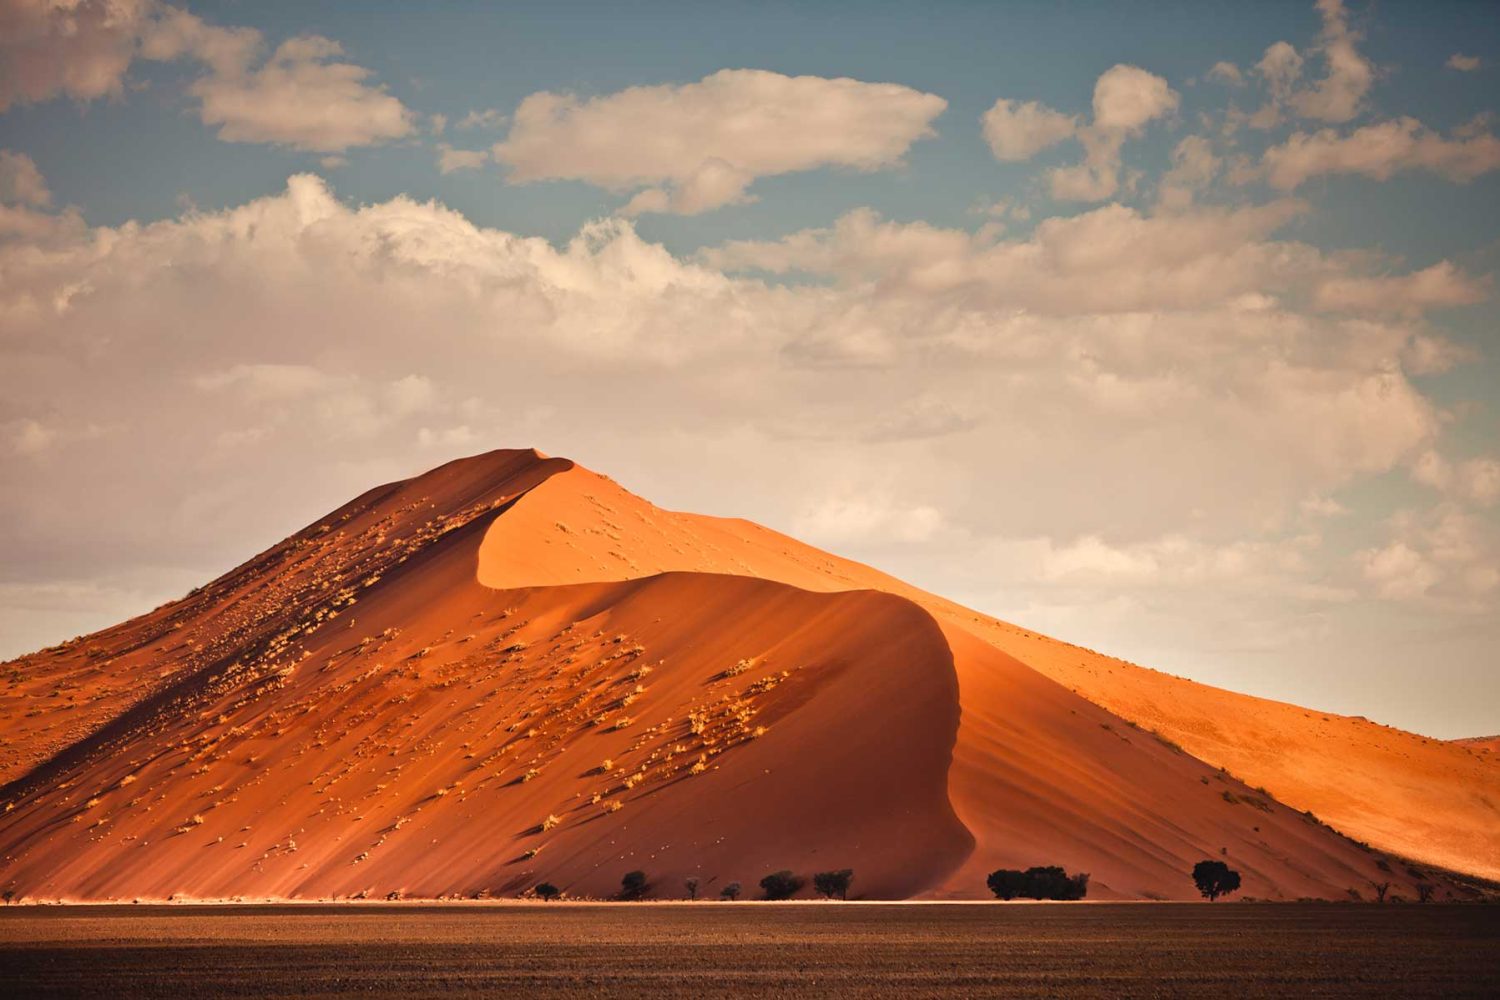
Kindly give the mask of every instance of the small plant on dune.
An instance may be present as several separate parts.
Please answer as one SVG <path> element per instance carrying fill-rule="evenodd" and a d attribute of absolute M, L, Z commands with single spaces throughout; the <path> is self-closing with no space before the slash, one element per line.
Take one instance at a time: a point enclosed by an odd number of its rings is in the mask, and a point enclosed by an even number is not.
<path fill-rule="evenodd" d="M 853 869 L 842 870 L 814 873 L 813 882 L 815 890 L 826 898 L 831 899 L 835 894 L 841 899 L 847 899 L 847 892 L 853 877 Z"/>
<path fill-rule="evenodd" d="M 556 886 L 548 882 L 544 882 L 539 884 L 535 887 L 534 891 L 537 896 L 545 901 L 552 901 L 561 895 L 561 890 Z"/>
<path fill-rule="evenodd" d="M 553 814 L 549 814 L 540 825 L 542 830 L 547 831 L 556 827 L 562 822 L 561 818 Z"/>
<path fill-rule="evenodd" d="M 700 884 L 699 878 L 695 876 L 691 876 L 684 879 L 684 886 L 687 891 L 690 900 L 696 901 Z"/>
<path fill-rule="evenodd" d="M 768 900 L 783 900 L 788 899 L 805 886 L 805 879 L 787 870 L 781 870 L 767 875 L 761 879 L 759 884 L 764 893 L 764 898 Z"/>
<path fill-rule="evenodd" d="M 1239 890 L 1241 883 L 1240 873 L 1229 868 L 1224 862 L 1215 860 L 1202 860 L 1195 865 L 1192 874 L 1193 881 L 1203 897 L 1213 901 L 1220 896 Z"/>
<path fill-rule="evenodd" d="M 643 871 L 635 870 L 625 874 L 622 878 L 620 898 L 624 900 L 636 900 L 641 898 L 645 893 L 648 887 L 647 876 Z"/>
<path fill-rule="evenodd" d="M 742 888 L 740 882 L 730 882 L 723 887 L 720 892 L 720 896 L 724 899 L 732 902 L 737 900 L 741 894 Z"/>

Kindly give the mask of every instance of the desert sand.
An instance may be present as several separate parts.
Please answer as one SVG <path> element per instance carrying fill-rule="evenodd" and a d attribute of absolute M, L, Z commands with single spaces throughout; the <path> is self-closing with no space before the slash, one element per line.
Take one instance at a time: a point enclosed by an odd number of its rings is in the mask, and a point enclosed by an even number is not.
<path fill-rule="evenodd" d="M 989 869 L 1052 863 L 1091 873 L 1090 899 L 1194 899 L 1188 872 L 1201 857 L 1223 858 L 1244 874 L 1244 895 L 1270 899 L 1369 897 L 1376 882 L 1409 899 L 1426 883 L 1442 898 L 1473 896 L 1469 885 L 1429 866 L 1500 876 L 1500 761 L 1482 748 L 1226 692 L 1144 669 L 994 620 L 749 522 L 663 511 L 594 472 L 532 451 L 501 451 L 467 459 L 372 491 L 187 597 L 122 625 L 14 661 L 1 668 L 0 889 L 37 899 L 425 897 L 519 894 L 546 879 L 573 896 L 608 896 L 629 869 L 647 870 L 656 895 L 677 896 L 690 875 L 710 894 L 777 869 L 854 868 L 854 894 L 867 898 L 983 898 Z"/>

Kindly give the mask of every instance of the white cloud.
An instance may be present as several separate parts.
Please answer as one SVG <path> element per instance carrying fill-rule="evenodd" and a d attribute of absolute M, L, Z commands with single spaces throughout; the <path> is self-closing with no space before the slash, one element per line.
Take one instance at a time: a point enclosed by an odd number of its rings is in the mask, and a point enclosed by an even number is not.
<path fill-rule="evenodd" d="M 915 141 L 932 135 L 931 121 L 947 106 L 942 98 L 896 84 L 808 76 L 792 77 L 761 70 L 721 70 L 693 84 L 636 87 L 590 99 L 546 92 L 531 94 L 519 104 L 507 137 L 492 149 L 495 160 L 510 167 L 509 181 L 517 183 L 554 179 L 581 180 L 616 192 L 636 192 L 629 210 L 692 214 L 751 199 L 747 188 L 756 178 L 833 166 L 867 171 L 895 167 Z"/>
<path fill-rule="evenodd" d="M 456 124 L 456 128 L 461 130 L 484 129 L 492 129 L 502 127 L 508 120 L 508 116 L 496 108 L 476 109 L 468 111 Z"/>
<path fill-rule="evenodd" d="M 1082 126 L 1076 119 L 1034 102 L 1021 103 L 1002 98 L 983 117 L 984 134 L 997 160 L 1024 160 L 1068 138 L 1076 138 L 1084 146 L 1085 158 L 1080 164 L 1054 168 L 1048 172 L 1052 197 L 1063 200 L 1102 201 L 1114 195 L 1120 186 L 1121 150 L 1126 139 L 1138 135 L 1148 123 L 1174 112 L 1180 99 L 1164 79 L 1132 65 L 1118 64 L 1103 73 L 1095 83 L 1092 121 Z"/>
<path fill-rule="evenodd" d="M 1075 135 L 1078 125 L 1076 118 L 1052 110 L 1036 102 L 1018 102 L 1001 98 L 982 117 L 983 133 L 996 159 L 1003 161 L 1020 161 L 1029 159 L 1041 151 Z"/>
<path fill-rule="evenodd" d="M 1453 503 L 1444 502 L 1427 511 L 1401 511 L 1390 520 L 1388 542 L 1359 551 L 1354 557 L 1363 577 L 1381 599 L 1406 602 L 1427 602 L 1470 613 L 1492 613 L 1495 597 L 1500 591 L 1500 535 L 1492 522 L 1487 522 Z"/>
<path fill-rule="evenodd" d="M 227 141 L 275 143 L 306 151 L 333 153 L 408 135 L 415 129 L 415 117 L 399 100 L 367 82 L 370 70 L 335 58 L 343 54 L 338 43 L 312 34 L 284 41 L 260 67 L 253 65 L 265 42 L 259 30 L 215 26 L 186 11 L 155 0 L 82 0 L 57 4 L 46 0 L 12 0 L 0 4 L 0 111 L 14 103 L 32 103 L 63 95 L 82 101 L 123 97 L 130 66 L 138 59 L 160 62 L 192 60 L 207 70 L 187 88 L 199 101 L 199 115 L 205 124 L 219 126 L 219 137 Z"/>
<path fill-rule="evenodd" d="M 1316 305 L 1323 309 L 1356 312 L 1398 312 L 1417 313 L 1429 309 L 1473 304 L 1488 299 L 1488 282 L 1467 275 L 1445 259 L 1420 271 L 1398 276 L 1342 276 L 1330 278 L 1319 285 L 1315 294 Z"/>
<path fill-rule="evenodd" d="M 1462 72 L 1474 72 L 1481 68 L 1482 63 L 1480 57 L 1466 55 L 1454 52 L 1445 63 L 1445 67 Z"/>
<path fill-rule="evenodd" d="M 1356 174 L 1384 181 L 1399 172 L 1426 170 L 1456 181 L 1466 181 L 1500 168 L 1500 139 L 1489 133 L 1449 138 L 1432 131 L 1413 118 L 1405 117 L 1360 128 L 1346 135 L 1327 128 L 1314 133 L 1294 133 L 1284 143 L 1265 150 L 1261 166 L 1270 185 L 1282 190 L 1292 190 L 1313 177 L 1331 174 Z"/>
<path fill-rule="evenodd" d="M 371 71 L 336 59 L 344 52 L 337 42 L 318 36 L 301 36 L 282 43 L 263 65 L 252 71 L 210 74 L 193 84 L 190 90 L 201 102 L 200 116 L 205 124 L 219 126 L 219 138 L 227 141 L 273 143 L 307 151 L 333 153 L 406 136 L 416 129 L 414 116 L 397 98 L 365 82 Z"/>
<path fill-rule="evenodd" d="M 1435 450 L 1426 450 L 1411 465 L 1411 475 L 1414 480 L 1454 499 L 1461 499 L 1482 507 L 1493 506 L 1500 497 L 1500 460 L 1487 457 L 1480 457 L 1452 463 Z"/>
<path fill-rule="evenodd" d="M 468 150 L 456 148 L 446 143 L 439 143 L 438 147 L 439 155 L 438 162 L 440 172 L 444 175 L 460 171 L 481 169 L 491 159 L 487 150 Z"/>
<path fill-rule="evenodd" d="M 1170 168 L 1159 181 L 1159 202 L 1165 208 L 1178 210 L 1191 206 L 1197 193 L 1207 187 L 1219 172 L 1223 162 L 1213 151 L 1211 141 L 1201 136 L 1187 136 L 1173 148 Z"/>
<path fill-rule="evenodd" d="M 0 149 L 0 203 L 17 204 L 44 207 L 51 203 L 51 193 L 43 176 L 33 160 L 28 155 Z"/>
<path fill-rule="evenodd" d="M 1212 66 L 1207 75 L 1209 79 L 1235 86 L 1241 86 L 1244 82 L 1244 75 L 1236 64 L 1226 61 L 1219 61 Z"/>
<path fill-rule="evenodd" d="M 1364 100 L 1375 79 L 1375 68 L 1358 50 L 1359 34 L 1349 26 L 1349 13 L 1341 0 L 1319 0 L 1315 3 L 1324 25 L 1315 52 L 1327 67 L 1323 79 L 1302 83 L 1305 58 L 1290 43 L 1279 41 L 1268 47 L 1255 69 L 1269 89 L 1269 101 L 1248 120 L 1253 128 L 1270 128 L 1281 120 L 1285 109 L 1301 117 L 1336 123 L 1349 121 L 1363 109 Z"/>

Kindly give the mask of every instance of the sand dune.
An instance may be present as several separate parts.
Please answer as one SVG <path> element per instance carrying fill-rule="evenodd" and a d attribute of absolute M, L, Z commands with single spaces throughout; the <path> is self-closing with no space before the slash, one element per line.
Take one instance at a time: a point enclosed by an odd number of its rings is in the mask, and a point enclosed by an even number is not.
<path fill-rule="evenodd" d="M 871 898 L 980 898 L 993 867 L 1056 863 L 1091 873 L 1093 898 L 1192 898 L 1187 872 L 1200 857 L 1224 857 L 1243 872 L 1248 896 L 1341 898 L 1387 880 L 1408 896 L 1420 880 L 1462 896 L 1466 887 L 1383 854 L 1392 851 L 1473 872 L 1494 872 L 1499 786 L 1493 757 L 1475 749 L 1219 691 L 1120 663 L 992 620 L 747 522 L 665 512 L 567 460 L 495 451 L 372 491 L 190 596 L 131 622 L 7 664 L 0 687 L 5 812 L 0 818 L 0 887 L 37 898 L 428 896 L 520 893 L 546 878 L 576 895 L 608 895 L 631 868 L 648 871 L 656 895 L 677 896 L 690 875 L 708 892 L 779 869 L 855 868 L 856 893 Z"/>

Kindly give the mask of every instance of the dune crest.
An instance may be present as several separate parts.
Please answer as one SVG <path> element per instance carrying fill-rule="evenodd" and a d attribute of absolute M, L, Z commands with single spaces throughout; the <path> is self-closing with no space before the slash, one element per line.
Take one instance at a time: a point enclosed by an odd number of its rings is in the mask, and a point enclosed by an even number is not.
<path fill-rule="evenodd" d="M 1387 849 L 1482 874 L 1494 863 L 1495 829 L 1477 826 L 1497 796 L 1493 760 L 1453 743 L 1410 757 L 1411 735 L 1331 716 L 1320 725 L 1391 734 L 1375 747 L 1347 749 L 1339 795 L 1390 785 L 1361 812 L 1298 766 L 1323 749 L 1302 746 L 1304 726 L 1264 732 L 1299 710 L 1171 679 L 994 621 L 749 522 L 666 512 L 566 460 L 516 450 L 489 453 L 373 490 L 189 596 L 117 627 L 11 662 L 1 692 L 0 886 L 25 897 L 95 899 L 172 896 L 305 898 L 517 894 L 545 879 L 576 895 L 609 895 L 627 870 L 646 870 L 656 895 L 677 896 L 690 875 L 708 892 L 779 869 L 855 868 L 857 896 L 981 898 L 991 869 L 1056 863 L 1092 874 L 1091 898 L 1193 898 L 1187 871 L 1201 857 L 1224 857 L 1243 872 L 1247 896 L 1344 898 L 1376 881 L 1430 882 L 1461 896 L 1467 886 L 1381 853 Z M 1305 813 L 1299 794 L 1332 803 L 1320 816 L 1379 849 L 1363 847 Z M 1437 803 L 1423 818 L 1385 810 L 1418 802 Z"/>

